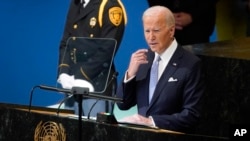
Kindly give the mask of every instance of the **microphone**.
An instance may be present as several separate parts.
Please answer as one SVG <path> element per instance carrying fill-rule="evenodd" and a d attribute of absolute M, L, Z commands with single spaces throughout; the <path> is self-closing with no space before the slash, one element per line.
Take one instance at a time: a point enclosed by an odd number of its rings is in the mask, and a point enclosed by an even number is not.
<path fill-rule="evenodd" d="M 66 93 L 70 93 L 71 95 L 71 90 L 67 89 L 64 89 L 53 87 L 42 85 L 37 85 L 39 86 L 34 86 L 31 91 L 30 93 L 29 106 L 29 113 L 31 109 L 32 102 L 34 91 L 36 88 L 40 88 L 41 89 L 53 91 Z"/>
<path fill-rule="evenodd" d="M 83 87 L 72 87 L 72 89 L 65 89 L 54 87 L 42 85 L 38 85 L 38 86 L 33 87 L 30 94 L 29 111 L 30 111 L 32 103 L 33 91 L 34 93 L 35 88 L 39 88 L 41 89 L 53 91 L 58 92 L 66 93 L 76 95 L 84 95 L 84 97 L 94 98 L 96 99 L 109 100 L 119 102 L 123 102 L 123 99 L 115 97 L 110 96 L 100 95 L 99 93 L 93 92 L 89 92 L 89 88 Z M 113 80 L 114 79 L 117 77 L 118 73 L 119 72 L 114 72 L 114 74 L 113 74 L 111 79 L 108 84 L 109 86 L 110 84 Z"/>
<path fill-rule="evenodd" d="M 108 82 L 107 87 L 110 85 L 113 80 L 117 78 L 118 74 L 118 72 L 114 72 L 110 81 Z"/>
<path fill-rule="evenodd" d="M 102 96 L 102 99 L 116 101 L 122 102 L 124 100 L 122 99 L 121 99 L 111 96 L 109 99 L 108 96 Z M 114 79 L 118 76 L 118 72 L 114 72 L 111 79 L 109 81 L 107 85 L 107 87 L 111 84 Z M 100 99 L 97 99 L 95 103 L 91 106 L 88 114 L 88 120 L 90 118 L 90 114 L 92 110 L 97 103 Z M 113 116 L 113 109 L 111 109 L 111 112 Z M 112 89 L 114 89 L 113 87 Z"/>
<path fill-rule="evenodd" d="M 118 72 L 114 72 L 113 76 L 112 74 L 113 78 L 118 78 L 116 77 L 120 74 Z"/>
<path fill-rule="evenodd" d="M 36 86 L 39 87 L 41 89 L 48 90 L 52 91 L 59 92 L 67 93 L 75 95 L 84 95 L 85 97 L 101 99 L 105 100 L 109 100 L 122 102 L 123 100 L 119 98 L 108 96 L 98 94 L 100 93 L 94 92 L 89 92 L 89 88 L 85 87 L 81 87 L 77 86 L 78 87 L 72 87 L 72 89 L 65 89 L 59 88 L 48 86 L 42 85 L 38 85 L 40 86 Z M 119 73 L 115 72 L 113 75 L 112 79 L 110 80 L 108 86 L 111 83 L 114 78 Z"/>
<path fill-rule="evenodd" d="M 71 93 L 71 90 L 69 89 L 65 89 L 54 87 L 53 87 L 42 85 L 37 86 L 41 89 L 53 91 L 67 93 Z"/>
<path fill-rule="evenodd" d="M 108 82 L 107 87 L 110 85 L 113 80 L 117 77 L 118 73 L 119 72 L 114 72 L 110 81 Z M 92 110 L 97 103 L 100 99 L 97 99 L 95 103 L 91 106 L 90 110 L 89 110 L 87 118 L 89 119 L 90 118 L 90 114 Z M 115 98 L 112 100 L 117 101 L 124 101 L 121 99 Z M 104 96 L 105 97 L 101 97 L 103 98 L 107 100 L 108 99 Z M 110 100 L 109 98 L 108 100 Z M 113 111 L 112 109 L 111 111 Z M 112 97 L 111 96 L 111 98 L 112 98 Z"/>

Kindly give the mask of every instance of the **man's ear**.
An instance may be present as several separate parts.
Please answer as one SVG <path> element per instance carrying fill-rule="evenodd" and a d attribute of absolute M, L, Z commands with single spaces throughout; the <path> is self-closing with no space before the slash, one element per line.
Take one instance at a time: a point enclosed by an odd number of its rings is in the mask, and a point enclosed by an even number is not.
<path fill-rule="evenodd" d="M 175 30 L 175 26 L 172 26 L 170 29 L 170 33 L 173 38 L 174 36 Z"/>

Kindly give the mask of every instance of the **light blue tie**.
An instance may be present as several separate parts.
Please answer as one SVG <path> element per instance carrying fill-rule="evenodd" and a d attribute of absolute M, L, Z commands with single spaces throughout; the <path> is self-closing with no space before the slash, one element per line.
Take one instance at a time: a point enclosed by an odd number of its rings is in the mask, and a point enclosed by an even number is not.
<path fill-rule="evenodd" d="M 149 103 L 150 103 L 153 96 L 156 85 L 158 81 L 158 70 L 159 62 L 161 59 L 159 55 L 158 55 L 154 61 L 151 67 L 150 76 L 149 92 Z"/>

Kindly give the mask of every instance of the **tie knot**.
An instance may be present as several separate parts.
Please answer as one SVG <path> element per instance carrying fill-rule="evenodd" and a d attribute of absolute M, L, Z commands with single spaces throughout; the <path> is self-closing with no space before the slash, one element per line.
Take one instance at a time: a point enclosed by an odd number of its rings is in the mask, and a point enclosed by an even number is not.
<path fill-rule="evenodd" d="M 161 59 L 161 58 L 158 54 L 155 59 L 155 62 L 159 62 Z"/>

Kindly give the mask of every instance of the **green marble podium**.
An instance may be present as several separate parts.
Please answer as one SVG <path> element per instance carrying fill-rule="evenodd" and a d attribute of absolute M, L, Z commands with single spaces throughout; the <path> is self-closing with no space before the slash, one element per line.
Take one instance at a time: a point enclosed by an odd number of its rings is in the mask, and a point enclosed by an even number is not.
<path fill-rule="evenodd" d="M 204 44 L 197 44 L 189 46 L 185 46 L 186 49 L 189 50 L 201 58 L 203 63 L 204 78 L 206 83 L 206 88 L 204 100 L 203 105 L 203 116 L 200 124 L 196 132 L 198 134 L 203 134 L 215 136 L 226 137 L 230 136 L 229 133 L 230 127 L 233 125 L 250 125 L 250 58 L 250 38 L 240 38 L 238 39 L 230 40 Z"/>
<path fill-rule="evenodd" d="M 0 119 L 0 140 L 3 141 L 45 141 L 78 141 L 78 119 L 73 117 L 70 113 L 62 113 L 58 116 L 55 111 L 47 108 L 31 107 L 37 109 L 29 111 L 26 106 L 18 105 L 0 104 L 0 110 L 1 114 Z M 189 140 L 196 141 L 220 141 L 227 140 L 227 138 L 216 137 L 203 135 L 198 135 L 186 134 L 167 130 L 148 128 L 140 126 L 136 126 L 121 124 L 114 124 L 100 123 L 93 120 L 82 119 L 82 131 L 81 135 L 83 141 L 185 141 Z"/>

